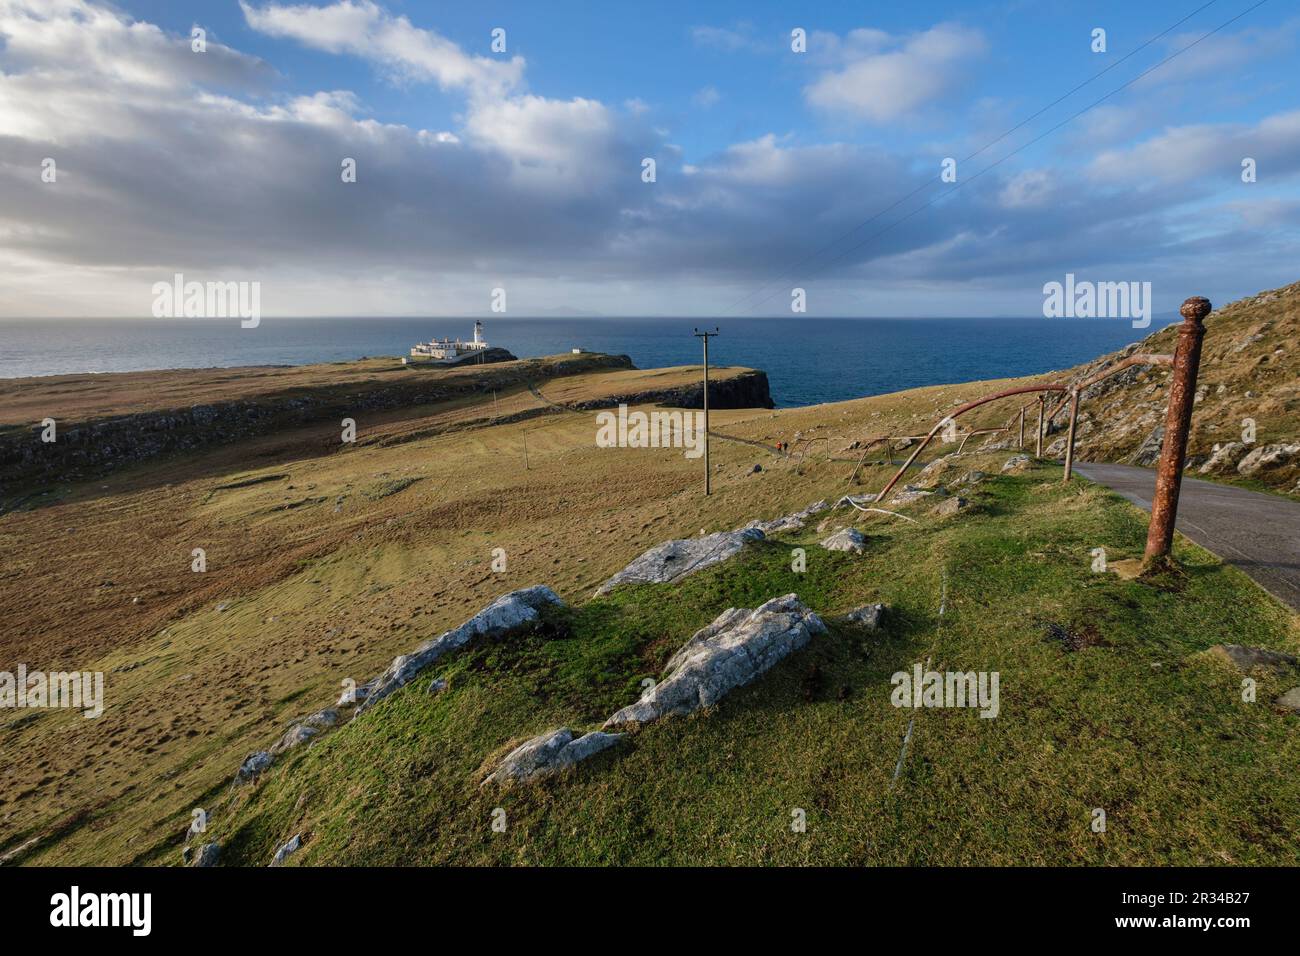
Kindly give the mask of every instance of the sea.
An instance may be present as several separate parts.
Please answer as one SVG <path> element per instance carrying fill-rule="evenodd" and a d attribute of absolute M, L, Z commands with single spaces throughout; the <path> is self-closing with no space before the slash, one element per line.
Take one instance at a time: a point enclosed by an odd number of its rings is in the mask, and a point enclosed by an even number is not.
<path fill-rule="evenodd" d="M 709 342 L 710 364 L 744 366 L 765 370 L 778 408 L 850 399 L 920 386 L 1042 373 L 1071 367 L 1140 340 L 1164 323 L 1154 321 L 1148 329 L 1133 329 L 1131 321 L 1041 318 L 825 319 L 800 317 L 764 319 L 596 318 L 484 318 L 484 338 L 522 358 L 570 352 L 571 348 L 630 356 L 636 367 L 647 368 L 700 363 L 703 350 L 694 330 L 720 330 Z M 308 364 L 407 354 L 411 345 L 434 337 L 472 338 L 473 319 L 361 318 L 263 318 L 256 328 L 242 329 L 237 319 L 18 319 L 0 320 L 0 378 L 165 369 Z"/>

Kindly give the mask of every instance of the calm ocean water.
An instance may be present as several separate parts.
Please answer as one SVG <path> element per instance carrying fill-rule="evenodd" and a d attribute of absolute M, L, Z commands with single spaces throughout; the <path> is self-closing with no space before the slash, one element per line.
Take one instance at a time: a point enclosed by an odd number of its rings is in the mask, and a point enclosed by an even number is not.
<path fill-rule="evenodd" d="M 1069 367 L 1138 340 L 1159 326 L 1140 331 L 1124 320 L 1000 319 L 800 319 L 730 319 L 719 322 L 722 334 L 710 343 L 710 362 L 765 369 L 778 406 L 795 406 L 877 394 L 918 386 L 1037 373 Z M 237 320 L 0 320 L 0 378 L 70 373 L 330 362 L 369 356 L 406 354 L 411 344 L 434 337 L 472 335 L 472 320 L 367 318 L 263 319 L 257 329 L 241 330 Z M 565 352 L 578 345 L 592 351 L 629 355 L 639 368 L 699 363 L 701 343 L 690 334 L 695 326 L 712 328 L 714 323 L 682 319 L 484 319 L 486 340 L 523 358 Z"/>

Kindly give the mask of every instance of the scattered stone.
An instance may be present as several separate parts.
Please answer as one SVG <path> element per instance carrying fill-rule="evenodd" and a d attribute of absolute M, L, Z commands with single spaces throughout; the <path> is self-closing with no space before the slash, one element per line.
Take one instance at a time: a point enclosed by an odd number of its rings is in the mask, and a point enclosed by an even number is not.
<path fill-rule="evenodd" d="M 734 531 L 718 532 L 701 538 L 671 540 L 648 550 L 608 580 L 594 593 L 598 596 L 605 594 L 622 584 L 649 583 L 670 583 L 704 568 L 728 559 L 739 553 L 747 543 L 764 540 L 764 532 L 755 528 L 747 528 Z"/>
<path fill-rule="evenodd" d="M 966 473 L 957 480 L 956 485 L 970 485 L 977 484 L 988 477 L 986 473 L 977 469 Z"/>
<path fill-rule="evenodd" d="M 961 497 L 955 496 L 946 499 L 931 510 L 931 514 L 940 517 L 952 516 L 969 507 L 969 501 Z"/>
<path fill-rule="evenodd" d="M 506 755 L 482 783 L 494 782 L 503 784 L 512 781 L 526 781 L 560 772 L 618 743 L 625 735 L 593 732 L 575 738 L 573 731 L 565 727 L 532 738 Z"/>
<path fill-rule="evenodd" d="M 810 505 L 801 511 L 769 521 L 755 520 L 744 526 L 748 529 L 757 529 L 768 535 L 785 532 L 803 530 L 806 520 L 830 508 L 826 501 L 822 500 Z"/>
<path fill-rule="evenodd" d="M 853 528 L 843 528 L 820 542 L 822 548 L 832 551 L 843 551 L 861 554 L 866 550 L 867 538 L 861 532 Z"/>
<path fill-rule="evenodd" d="M 848 622 L 872 631 L 879 629 L 886 608 L 883 603 L 864 605 L 847 613 L 843 619 Z"/>
<path fill-rule="evenodd" d="M 730 608 L 693 636 L 668 662 L 663 679 L 646 692 L 638 702 L 617 712 L 603 725 L 607 728 L 645 724 L 670 715 L 685 715 L 717 702 L 730 691 L 753 680 L 789 654 L 805 646 L 814 635 L 827 632 L 824 622 L 792 593 L 768 601 L 756 609 Z"/>
<path fill-rule="evenodd" d="M 937 493 L 943 493 L 943 488 L 938 488 L 931 490 L 924 489 L 911 484 L 906 484 L 901 492 L 895 494 L 891 500 L 893 504 L 900 505 L 912 503 L 926 497 L 931 496 Z"/>
<path fill-rule="evenodd" d="M 438 678 L 431 682 L 427 692 L 429 696 L 434 696 L 441 693 L 447 689 L 448 683 L 446 679 Z"/>
<path fill-rule="evenodd" d="M 763 471 L 761 464 L 755 463 L 751 469 L 751 473 L 759 473 Z"/>
<path fill-rule="evenodd" d="M 563 606 L 561 599 L 547 586 L 539 585 L 514 591 L 501 597 L 460 626 L 424 643 L 411 653 L 397 657 L 383 674 L 370 683 L 367 695 L 357 703 L 357 712 L 361 713 L 406 684 L 432 663 L 448 652 L 461 647 L 478 637 L 500 637 L 534 624 L 540 618 L 539 610 L 548 605 Z"/>
<path fill-rule="evenodd" d="M 1002 466 L 1001 471 L 1004 473 L 1015 471 L 1020 471 L 1032 464 L 1032 460 L 1029 456 L 1021 454 L 1011 457 Z"/>
<path fill-rule="evenodd" d="M 1281 671 L 1297 664 L 1297 657 L 1265 649 L 1234 644 L 1218 644 L 1209 649 L 1209 653 L 1227 661 L 1243 672 L 1247 672 L 1257 667 L 1263 667 Z"/>
<path fill-rule="evenodd" d="M 240 767 L 237 773 L 237 782 L 248 782 L 254 779 L 274 762 L 272 754 L 266 751 L 258 751 L 249 756 Z"/>
<path fill-rule="evenodd" d="M 201 847 L 194 861 L 191 865 L 195 867 L 211 867 L 216 865 L 220 857 L 220 844 L 214 842 L 205 844 Z"/>
<path fill-rule="evenodd" d="M 1244 457 L 1237 466 L 1237 472 L 1244 476 L 1252 476 L 1261 470 L 1274 468 L 1286 464 L 1300 452 L 1300 444 L 1272 444 L 1257 448 Z"/>
<path fill-rule="evenodd" d="M 1232 441 L 1224 444 L 1215 446 L 1208 460 L 1199 467 L 1200 474 L 1208 474 L 1226 470 L 1236 466 L 1239 460 L 1246 454 L 1247 446 L 1240 441 Z"/>
<path fill-rule="evenodd" d="M 278 848 L 274 855 L 273 859 L 270 866 L 275 867 L 281 866 L 288 857 L 299 850 L 302 844 L 301 834 L 296 834 Z"/>

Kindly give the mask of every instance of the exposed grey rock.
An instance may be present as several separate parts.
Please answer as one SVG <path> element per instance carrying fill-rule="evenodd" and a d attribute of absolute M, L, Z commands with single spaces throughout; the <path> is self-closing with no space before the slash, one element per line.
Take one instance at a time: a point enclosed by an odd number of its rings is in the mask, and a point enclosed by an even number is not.
<path fill-rule="evenodd" d="M 816 515 L 829 509 L 828 503 L 824 499 L 811 504 L 802 510 L 770 521 L 755 520 L 746 525 L 746 529 L 758 529 L 766 535 L 777 533 L 802 530 L 807 520 Z"/>
<path fill-rule="evenodd" d="M 330 707 L 309 715 L 300 722 L 304 725 L 322 730 L 332 728 L 338 724 L 340 718 L 337 710 Z"/>
<path fill-rule="evenodd" d="M 1031 464 L 1032 460 L 1029 456 L 1021 454 L 1013 456 L 1004 463 L 1001 470 L 1004 473 L 1025 468 Z"/>
<path fill-rule="evenodd" d="M 1291 689 L 1278 697 L 1275 702 L 1277 705 L 1292 711 L 1300 713 L 1300 686 Z"/>
<path fill-rule="evenodd" d="M 1227 660 L 1244 673 L 1256 667 L 1264 667 L 1280 671 L 1297 664 L 1297 657 L 1265 649 L 1234 644 L 1218 644 L 1210 648 L 1208 652 Z"/>
<path fill-rule="evenodd" d="M 1061 437 L 1053 441 L 1044 448 L 1044 456 L 1048 458 L 1055 458 L 1063 456 L 1066 450 L 1067 437 Z"/>
<path fill-rule="evenodd" d="M 1134 453 L 1133 464 L 1144 467 L 1155 464 L 1160 456 L 1166 427 L 1162 424 L 1155 427 Z"/>
<path fill-rule="evenodd" d="M 647 583 L 669 583 L 734 556 L 748 543 L 763 540 L 766 535 L 755 527 L 732 531 L 718 532 L 699 538 L 670 540 L 648 550 L 608 580 L 595 592 L 597 596 L 605 594 L 622 584 Z"/>
<path fill-rule="evenodd" d="M 431 682 L 427 692 L 431 697 L 441 693 L 447 689 L 448 683 L 446 679 L 438 678 Z"/>
<path fill-rule="evenodd" d="M 921 488 L 911 484 L 905 484 L 901 492 L 894 494 L 891 500 L 893 504 L 899 505 L 912 503 L 926 497 L 931 496 L 941 491 L 941 489 L 929 490 Z"/>
<path fill-rule="evenodd" d="M 844 616 L 844 620 L 869 630 L 875 630 L 879 628 L 886 609 L 883 603 L 864 605 L 849 612 Z"/>
<path fill-rule="evenodd" d="M 290 728 L 271 749 L 270 754 L 277 755 L 307 742 L 317 735 L 320 731 L 313 727 L 298 724 Z"/>
<path fill-rule="evenodd" d="M 845 551 L 860 554 L 866 550 L 867 538 L 861 532 L 853 528 L 842 528 L 819 543 L 822 548 L 832 551 Z"/>
<path fill-rule="evenodd" d="M 620 710 L 606 721 L 605 728 L 645 724 L 670 715 L 683 715 L 714 704 L 734 688 L 750 682 L 792 652 L 805 646 L 815 634 L 826 633 L 825 623 L 792 593 L 773 599 L 753 610 L 731 607 L 694 635 L 669 661 L 663 679 L 644 694 L 638 702 Z"/>
<path fill-rule="evenodd" d="M 361 713 L 403 686 L 443 655 L 481 637 L 499 637 L 531 625 L 539 619 L 541 608 L 549 605 L 562 606 L 563 602 L 548 586 L 540 585 L 507 593 L 458 627 L 422 644 L 412 653 L 396 657 L 387 670 L 371 683 L 373 687 L 357 705 L 357 712 Z"/>
<path fill-rule="evenodd" d="M 931 513 L 936 516 L 943 517 L 954 515 L 963 510 L 969 507 L 969 500 L 958 496 L 954 496 L 946 499 L 932 509 Z"/>
<path fill-rule="evenodd" d="M 575 738 L 572 730 L 565 727 L 534 737 L 507 754 L 484 781 L 484 785 L 490 782 L 526 781 L 560 772 L 618 743 L 625 735 L 593 732 Z"/>
<path fill-rule="evenodd" d="M 302 844 L 301 834 L 296 834 L 278 848 L 274 856 L 270 866 L 275 867 L 282 865 L 285 860 L 291 855 L 299 850 Z"/>
<path fill-rule="evenodd" d="M 1235 466 L 1246 453 L 1247 447 L 1243 442 L 1233 441 L 1220 445 L 1216 445 L 1208 460 L 1199 467 L 1200 474 L 1209 474 L 1224 471 Z"/>
<path fill-rule="evenodd" d="M 272 754 L 266 751 L 259 751 L 250 755 L 239 768 L 236 778 L 237 782 L 247 782 L 254 779 L 272 764 L 273 760 Z"/>
<path fill-rule="evenodd" d="M 1287 463 L 1300 452 L 1300 444 L 1272 444 L 1257 448 L 1244 457 L 1237 466 L 1238 473 L 1244 476 L 1251 476 L 1262 470 L 1275 468 Z"/>
<path fill-rule="evenodd" d="M 336 703 L 334 707 L 348 707 L 357 706 L 363 703 L 378 684 L 379 678 L 375 678 L 363 685 L 359 685 L 351 692 L 345 690 Z"/>
<path fill-rule="evenodd" d="M 957 480 L 956 485 L 971 485 L 976 484 L 984 480 L 988 477 L 986 473 L 977 469 L 966 473 Z"/>
<path fill-rule="evenodd" d="M 219 861 L 221 848 L 219 843 L 212 842 L 203 845 L 199 850 L 192 864 L 191 865 L 195 867 L 211 867 L 216 865 Z"/>

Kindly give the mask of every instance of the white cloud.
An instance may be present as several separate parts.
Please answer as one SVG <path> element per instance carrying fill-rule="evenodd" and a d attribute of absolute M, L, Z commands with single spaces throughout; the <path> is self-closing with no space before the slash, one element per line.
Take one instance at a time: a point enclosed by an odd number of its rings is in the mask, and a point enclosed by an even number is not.
<path fill-rule="evenodd" d="M 249 27 L 273 37 L 291 38 L 307 46 L 333 53 L 345 53 L 362 57 L 387 69 L 395 77 L 403 80 L 432 81 L 444 89 L 466 90 L 475 97 L 499 97 L 517 88 L 522 82 L 525 61 L 520 57 L 504 60 L 466 54 L 458 45 L 432 31 L 415 27 L 406 16 L 393 16 L 369 0 L 341 0 L 327 7 L 271 4 L 261 7 L 239 0 Z"/>
<path fill-rule="evenodd" d="M 702 88 L 693 95 L 692 100 L 696 105 L 704 109 L 710 108 L 718 103 L 721 99 L 721 95 L 715 87 L 710 85 Z"/>
<path fill-rule="evenodd" d="M 897 38 L 878 30 L 854 30 L 842 40 L 828 34 L 815 34 L 809 52 L 817 51 L 820 40 L 819 57 L 837 59 L 843 64 L 828 70 L 804 89 L 806 101 L 815 108 L 878 124 L 896 120 L 939 98 L 954 86 L 966 64 L 984 53 L 987 45 L 980 31 L 954 24 L 940 24 L 927 31 Z"/>

